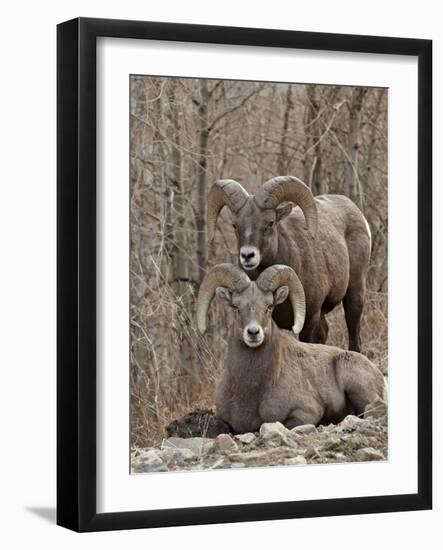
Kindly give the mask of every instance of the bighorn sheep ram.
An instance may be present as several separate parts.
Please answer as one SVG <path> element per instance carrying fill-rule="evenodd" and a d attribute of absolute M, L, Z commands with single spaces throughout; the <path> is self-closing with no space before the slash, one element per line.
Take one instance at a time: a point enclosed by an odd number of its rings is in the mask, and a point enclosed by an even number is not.
<path fill-rule="evenodd" d="M 303 424 L 320 424 L 340 421 L 348 414 L 363 414 L 367 405 L 385 397 L 385 380 L 378 368 L 362 355 L 358 353 L 320 344 L 301 343 L 290 331 L 278 328 L 272 317 L 273 308 L 288 298 L 294 310 L 294 333 L 298 334 L 302 328 L 305 315 L 305 299 L 302 285 L 294 271 L 287 266 L 275 265 L 264 270 L 255 282 L 251 282 L 245 272 L 231 264 L 219 264 L 209 271 L 203 281 L 198 295 L 197 318 L 199 330 L 205 333 L 207 312 L 214 295 L 231 306 L 236 314 L 223 371 L 216 387 L 216 414 L 219 431 L 230 431 L 240 433 L 258 430 L 262 423 L 281 421 L 288 429 Z"/>
<path fill-rule="evenodd" d="M 207 220 L 209 242 L 213 239 L 218 215 L 223 207 L 227 206 L 232 213 L 239 251 L 239 264 L 248 274 L 251 279 L 256 279 L 263 270 L 274 264 L 288 265 L 294 269 L 300 278 L 306 295 L 306 321 L 299 339 L 308 342 L 326 343 L 328 328 L 325 315 L 343 301 L 349 337 L 349 349 L 360 352 L 360 321 L 363 308 L 371 246 L 371 236 L 368 223 L 356 205 L 343 195 L 322 195 L 314 198 L 309 188 L 297 178 L 290 176 L 279 176 L 264 183 L 254 195 L 249 195 L 239 183 L 233 180 L 219 180 L 212 187 L 208 196 Z M 276 308 L 274 318 L 280 327 L 289 329 L 292 324 L 292 311 L 287 301 Z M 296 207 L 290 204 L 282 205 L 285 201 L 293 203 Z"/>

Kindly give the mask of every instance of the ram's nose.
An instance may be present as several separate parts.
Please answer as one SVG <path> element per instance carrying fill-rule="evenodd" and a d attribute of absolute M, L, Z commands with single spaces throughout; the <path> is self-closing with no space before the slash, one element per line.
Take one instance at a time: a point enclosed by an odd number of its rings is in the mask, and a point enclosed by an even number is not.
<path fill-rule="evenodd" d="M 256 324 L 250 324 L 244 328 L 243 339 L 246 344 L 250 347 L 255 347 L 260 346 L 263 342 L 264 338 L 264 334 L 263 330 L 261 326 Z"/>
<path fill-rule="evenodd" d="M 251 270 L 256 268 L 260 262 L 260 254 L 259 250 L 255 247 L 251 246 L 245 246 L 240 248 L 240 261 L 243 268 L 247 270 Z"/>
<path fill-rule="evenodd" d="M 242 260 L 246 262 L 250 262 L 254 260 L 255 256 L 255 251 L 251 251 L 253 252 L 242 252 L 241 254 Z"/>
<path fill-rule="evenodd" d="M 253 325 L 255 326 L 249 326 L 247 329 L 247 335 L 253 338 L 257 337 L 260 331 L 260 327 Z"/>

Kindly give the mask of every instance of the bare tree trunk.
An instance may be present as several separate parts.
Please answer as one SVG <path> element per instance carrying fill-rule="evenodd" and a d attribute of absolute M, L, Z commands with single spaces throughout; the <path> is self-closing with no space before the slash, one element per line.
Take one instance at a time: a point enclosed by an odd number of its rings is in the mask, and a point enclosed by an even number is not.
<path fill-rule="evenodd" d="M 283 119 L 282 134 L 281 142 L 280 153 L 278 161 L 278 174 L 282 175 L 286 175 L 288 168 L 287 156 L 286 151 L 286 146 L 288 130 L 290 114 L 293 108 L 292 93 L 293 86 L 290 84 L 288 84 L 286 96 L 286 102 Z"/>
<path fill-rule="evenodd" d="M 350 114 L 346 164 L 346 168 L 345 172 L 346 176 L 347 194 L 356 204 L 362 205 L 358 172 L 358 152 L 360 145 L 360 137 L 361 115 L 363 99 L 367 89 L 361 88 L 353 88 L 349 108 Z"/>
<path fill-rule="evenodd" d="M 209 132 L 208 109 L 208 99 L 209 97 L 207 80 L 201 78 L 200 85 L 200 98 L 198 110 L 199 130 L 199 143 L 197 167 L 197 183 L 196 187 L 197 199 L 196 203 L 197 207 L 196 216 L 197 242 L 197 254 L 198 274 L 197 279 L 200 284 L 205 274 L 207 260 L 206 245 L 206 181 L 207 159 Z"/>
<path fill-rule="evenodd" d="M 307 163 L 307 173 L 306 182 L 311 189 L 314 195 L 319 195 L 325 193 L 323 182 L 322 159 L 322 149 L 321 138 L 324 130 L 322 123 L 320 112 L 321 106 L 317 95 L 318 93 L 316 85 L 308 85 L 306 89 L 308 100 L 306 121 L 308 133 L 308 137 L 307 141 L 308 147 L 312 149 L 312 158 Z"/>
<path fill-rule="evenodd" d="M 373 119 L 372 124 L 369 141 L 368 149 L 366 166 L 367 176 L 367 181 L 368 185 L 373 180 L 374 176 L 374 172 L 372 164 L 373 160 L 374 152 L 378 136 L 376 134 L 377 129 L 377 125 L 381 110 L 381 103 L 385 93 L 385 89 L 380 89 L 377 93 Z"/>
<path fill-rule="evenodd" d="M 171 252 L 172 268 L 172 283 L 176 286 L 177 290 L 181 289 L 181 284 L 175 285 L 175 283 L 182 283 L 187 281 L 188 275 L 187 263 L 185 254 L 186 246 L 184 228 L 185 217 L 184 214 L 185 203 L 184 198 L 184 188 L 182 178 L 182 161 L 180 147 L 180 138 L 181 128 L 179 111 L 176 104 L 175 87 L 175 81 L 172 81 L 173 88 L 171 94 L 171 100 L 170 104 L 171 114 L 170 118 L 171 122 L 169 129 L 169 136 L 171 143 L 171 158 L 172 162 L 170 178 L 172 185 L 170 192 L 171 217 L 168 221 L 173 245 Z M 183 293 L 179 291 L 178 293 L 179 297 Z"/>
<path fill-rule="evenodd" d="M 192 299 L 192 282 L 189 276 L 188 254 L 189 246 L 186 239 L 185 228 L 185 188 L 182 173 L 181 132 L 181 116 L 180 109 L 177 103 L 176 88 L 176 81 L 172 79 L 170 97 L 170 114 L 169 137 L 171 144 L 171 169 L 170 178 L 172 185 L 170 192 L 170 209 L 171 215 L 168 221 L 168 231 L 171 235 L 172 246 L 171 253 L 171 285 L 175 296 L 177 311 L 177 337 L 179 341 L 179 352 L 178 361 L 181 366 L 179 384 L 189 400 L 196 389 L 195 378 L 196 370 L 195 357 L 190 340 L 190 320 L 193 314 Z"/>
<path fill-rule="evenodd" d="M 377 230 L 373 230 L 372 241 L 372 260 L 373 268 L 370 272 L 371 276 L 374 281 L 374 287 L 382 291 L 387 279 L 386 273 L 387 257 L 387 226 L 382 224 L 382 216 L 371 216 L 372 228 Z M 380 140 L 380 136 L 378 130 L 379 119 L 381 114 L 382 100 L 385 95 L 385 89 L 379 89 L 376 93 L 375 98 L 374 113 L 372 119 L 372 125 L 370 130 L 369 137 L 366 160 L 366 176 L 365 185 L 368 190 L 377 188 L 377 173 L 375 169 L 374 162 L 376 155 L 377 144 Z M 373 206 L 369 203 L 369 208 L 366 206 L 365 210 L 369 210 Z"/>

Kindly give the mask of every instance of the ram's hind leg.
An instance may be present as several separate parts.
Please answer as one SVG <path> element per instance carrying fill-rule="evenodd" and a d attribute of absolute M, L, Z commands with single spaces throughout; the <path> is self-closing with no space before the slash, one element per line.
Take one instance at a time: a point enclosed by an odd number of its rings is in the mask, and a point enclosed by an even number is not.
<path fill-rule="evenodd" d="M 360 352 L 361 350 L 361 339 L 360 335 L 361 319 L 363 311 L 365 292 L 365 285 L 364 281 L 352 284 L 348 289 L 343 301 L 346 322 L 349 338 L 349 350 Z"/>
<path fill-rule="evenodd" d="M 349 402 L 350 408 L 348 412 L 357 415 L 363 415 L 367 406 L 375 401 L 384 399 L 385 387 L 385 381 L 381 372 L 368 360 L 364 356 L 352 354 L 348 352 L 344 352 L 339 359 L 339 371 L 340 385 L 345 393 Z"/>
<path fill-rule="evenodd" d="M 347 237 L 347 243 L 349 258 L 349 279 L 347 291 L 343 299 L 343 304 L 348 331 L 349 339 L 349 350 L 360 352 L 361 348 L 360 329 L 361 320 L 365 298 L 366 288 L 366 281 L 371 251 L 370 231 L 365 221 L 360 220 L 360 230 L 354 231 L 351 235 Z"/>

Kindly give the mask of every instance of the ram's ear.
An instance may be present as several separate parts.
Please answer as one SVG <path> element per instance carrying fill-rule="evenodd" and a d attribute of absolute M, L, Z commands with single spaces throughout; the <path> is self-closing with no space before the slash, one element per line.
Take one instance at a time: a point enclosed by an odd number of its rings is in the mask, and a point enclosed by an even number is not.
<path fill-rule="evenodd" d="M 277 305 L 282 303 L 287 299 L 289 294 L 289 290 L 288 286 L 285 285 L 280 287 L 274 291 L 274 305 Z"/>
<path fill-rule="evenodd" d="M 227 288 L 223 287 L 217 287 L 216 289 L 216 293 L 217 299 L 221 302 L 227 303 L 227 304 L 231 305 L 232 301 L 232 295 L 231 291 Z"/>
<path fill-rule="evenodd" d="M 277 222 L 281 220 L 290 214 L 293 208 L 293 204 L 291 203 L 287 203 L 283 206 L 280 206 L 276 208 L 276 220 Z"/>

